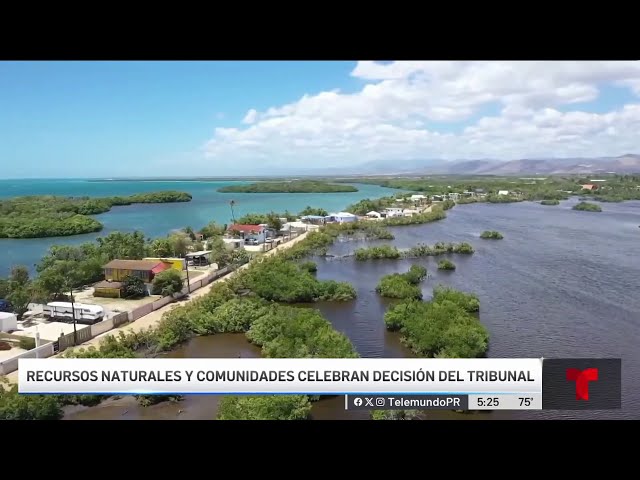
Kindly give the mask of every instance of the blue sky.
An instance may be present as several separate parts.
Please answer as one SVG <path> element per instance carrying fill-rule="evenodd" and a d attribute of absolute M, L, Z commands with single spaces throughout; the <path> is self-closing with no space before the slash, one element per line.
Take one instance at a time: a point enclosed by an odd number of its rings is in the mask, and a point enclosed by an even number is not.
<path fill-rule="evenodd" d="M 311 163 L 328 167 L 407 158 L 505 158 L 533 155 L 622 154 L 635 145 L 635 134 L 630 130 L 640 118 L 637 111 L 640 71 L 635 62 L 589 62 L 589 68 L 579 65 L 498 65 L 493 62 L 451 62 L 452 66 L 434 62 L 275 62 L 0 62 L 0 154 L 3 178 L 210 175 L 257 174 L 270 168 L 297 173 Z M 565 148 L 562 139 L 578 138 Z"/>

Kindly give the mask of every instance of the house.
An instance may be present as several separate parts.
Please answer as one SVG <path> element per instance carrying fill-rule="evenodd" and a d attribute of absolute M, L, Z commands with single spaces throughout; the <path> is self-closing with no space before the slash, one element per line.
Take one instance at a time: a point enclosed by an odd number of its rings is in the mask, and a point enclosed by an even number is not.
<path fill-rule="evenodd" d="M 485 189 L 481 188 L 477 188 L 475 189 L 474 190 L 474 191 L 476 194 L 485 193 Z"/>
<path fill-rule="evenodd" d="M 414 202 L 421 202 L 426 200 L 428 198 L 424 195 L 420 194 L 413 194 L 412 196 L 411 194 L 410 200 Z"/>
<path fill-rule="evenodd" d="M 166 263 L 170 264 L 171 268 L 172 268 L 180 272 L 185 269 L 185 260 L 182 258 L 172 258 L 150 257 L 146 257 L 142 259 L 144 260 L 153 261 Z"/>
<path fill-rule="evenodd" d="M 410 217 L 414 215 L 419 213 L 419 211 L 414 209 L 404 209 L 402 213 L 404 217 Z"/>
<path fill-rule="evenodd" d="M 262 225 L 233 224 L 228 227 L 229 232 L 245 240 L 245 243 L 262 244 L 266 242 L 268 237 L 275 237 L 275 232 L 271 229 Z"/>
<path fill-rule="evenodd" d="M 403 215 L 403 209 L 401 208 L 392 207 L 388 208 L 385 208 L 384 214 L 385 212 L 386 217 L 399 217 Z"/>
<path fill-rule="evenodd" d="M 452 200 L 457 201 L 459 199 L 460 195 L 459 193 L 449 193 L 448 196 L 449 199 Z"/>
<path fill-rule="evenodd" d="M 284 235 L 293 231 L 301 232 L 308 231 L 316 231 L 321 227 L 316 224 L 311 224 L 301 221 L 294 221 L 283 224 L 281 231 Z"/>
<path fill-rule="evenodd" d="M 499 190 L 498 193 L 498 195 L 509 195 L 509 191 L 507 190 Z"/>
<path fill-rule="evenodd" d="M 244 248 L 244 243 L 242 239 L 234 238 L 223 238 L 223 242 L 224 242 L 226 248 L 230 250 L 240 249 Z"/>
<path fill-rule="evenodd" d="M 436 202 L 438 202 L 443 201 L 444 197 L 443 195 L 432 195 L 432 200 Z"/>
<path fill-rule="evenodd" d="M 584 184 L 586 185 L 581 185 L 582 189 L 585 190 L 593 191 L 598 189 L 599 188 L 598 185 L 594 184 Z"/>
<path fill-rule="evenodd" d="M 366 214 L 366 216 L 370 218 L 381 218 L 382 216 L 382 214 L 376 211 L 371 211 Z"/>
<path fill-rule="evenodd" d="M 157 274 L 165 270 L 172 268 L 172 265 L 158 260 L 121 260 L 117 259 L 110 262 L 104 266 L 104 273 L 106 281 L 122 282 L 126 277 L 131 276 L 140 278 L 146 283 L 151 283 Z"/>
<path fill-rule="evenodd" d="M 94 292 L 93 297 L 121 298 L 122 282 L 111 281 L 109 280 L 104 280 L 94 285 Z"/>
<path fill-rule="evenodd" d="M 336 213 L 332 213 L 325 217 L 327 222 L 344 223 L 353 222 L 357 221 L 358 217 L 352 213 L 346 212 L 340 212 Z"/>
<path fill-rule="evenodd" d="M 321 225 L 325 223 L 326 216 L 310 215 L 308 215 L 306 216 L 301 217 L 301 221 L 307 223 L 315 225 Z"/>

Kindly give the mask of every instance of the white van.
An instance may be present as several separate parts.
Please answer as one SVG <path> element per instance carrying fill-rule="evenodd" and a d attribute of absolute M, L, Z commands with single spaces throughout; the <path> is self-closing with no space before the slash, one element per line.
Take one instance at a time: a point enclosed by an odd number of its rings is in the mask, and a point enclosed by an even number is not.
<path fill-rule="evenodd" d="M 84 323 L 93 324 L 102 321 L 105 315 L 104 308 L 97 305 L 91 305 L 78 303 L 74 303 L 73 308 L 77 324 L 78 323 Z M 73 320 L 72 309 L 72 304 L 69 302 L 49 302 L 43 309 L 45 315 L 52 319 Z"/>

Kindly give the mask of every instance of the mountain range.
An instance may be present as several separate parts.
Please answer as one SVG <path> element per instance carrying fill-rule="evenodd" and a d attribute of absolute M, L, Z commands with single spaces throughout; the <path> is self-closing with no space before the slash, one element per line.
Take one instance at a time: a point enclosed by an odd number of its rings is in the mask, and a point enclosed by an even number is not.
<path fill-rule="evenodd" d="M 332 174 L 358 175 L 439 174 L 480 175 L 500 175 L 504 176 L 528 174 L 533 175 L 570 174 L 640 173 L 640 154 L 626 154 L 618 157 L 526 159 L 504 161 L 488 159 L 447 161 L 437 160 L 415 160 L 400 162 L 375 161 L 355 167 L 346 167 L 340 170 L 331 169 Z M 312 172 L 316 174 L 329 174 L 329 169 Z"/>

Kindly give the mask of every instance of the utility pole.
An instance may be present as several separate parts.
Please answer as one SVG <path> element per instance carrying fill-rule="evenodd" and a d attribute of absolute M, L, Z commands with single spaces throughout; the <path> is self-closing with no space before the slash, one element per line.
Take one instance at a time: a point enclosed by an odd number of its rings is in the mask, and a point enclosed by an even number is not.
<path fill-rule="evenodd" d="M 72 312 L 73 325 L 74 329 L 74 346 L 77 345 L 77 338 L 76 319 L 75 310 L 73 296 L 73 290 L 71 286 L 70 287 L 70 292 L 71 296 L 70 296 Z"/>
<path fill-rule="evenodd" d="M 190 283 L 189 276 L 188 263 L 189 259 L 187 255 L 185 255 L 185 266 L 187 278 L 187 284 L 188 292 L 190 295 Z"/>

